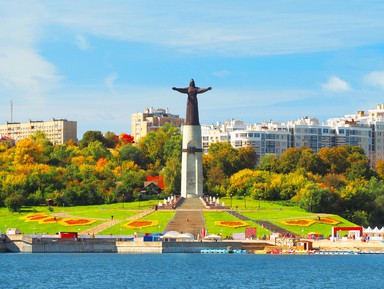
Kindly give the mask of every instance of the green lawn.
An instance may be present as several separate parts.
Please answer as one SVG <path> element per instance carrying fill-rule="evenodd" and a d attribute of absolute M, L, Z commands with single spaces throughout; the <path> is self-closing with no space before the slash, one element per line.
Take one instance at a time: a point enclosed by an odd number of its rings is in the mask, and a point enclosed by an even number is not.
<path fill-rule="evenodd" d="M 22 218 L 31 213 L 45 213 L 43 214 L 54 216 L 55 212 L 50 212 L 47 207 L 33 207 L 23 211 L 20 213 L 14 213 L 10 212 L 5 208 L 0 208 L 0 230 L 5 232 L 7 228 L 18 228 L 22 233 L 31 234 L 54 234 L 59 232 L 68 231 L 79 232 L 102 223 L 104 221 L 97 221 L 91 225 L 83 226 L 65 226 L 58 223 L 39 224 L 38 221 L 27 222 Z"/>
<path fill-rule="evenodd" d="M 147 220 L 158 221 L 158 224 L 156 226 L 141 228 L 129 228 L 125 226 L 129 221 L 124 221 L 118 224 L 99 233 L 99 234 L 110 235 L 108 234 L 121 235 L 132 235 L 136 232 L 137 234 L 154 233 L 163 232 L 165 228 L 168 223 L 173 217 L 175 213 L 174 211 L 156 211 L 140 219 L 141 220 Z"/>
<path fill-rule="evenodd" d="M 315 233 L 321 234 L 325 237 L 328 237 L 332 232 L 332 227 L 353 227 L 357 226 L 357 225 L 350 222 L 337 215 L 327 215 L 327 217 L 340 221 L 341 222 L 335 225 L 332 225 L 320 223 L 315 223 L 310 226 L 294 226 L 286 225 L 282 223 L 283 219 L 271 221 L 271 222 L 296 234 L 302 236 L 307 236 L 309 232 L 310 233 L 314 232 Z M 312 214 L 314 215 L 308 219 L 313 219 L 317 220 L 318 218 L 316 214 Z"/>
<path fill-rule="evenodd" d="M 246 227 L 256 228 L 257 233 L 257 237 L 261 238 L 264 235 L 268 235 L 271 233 L 260 226 L 256 224 L 251 221 L 244 221 L 249 225 L 245 227 L 233 228 L 215 225 L 215 221 L 239 221 L 238 219 L 226 212 L 204 212 L 203 215 L 205 219 L 206 226 L 208 234 L 221 234 L 224 238 L 233 234 L 231 233 L 243 233 Z"/>
<path fill-rule="evenodd" d="M 138 202 L 88 206 L 64 207 L 53 207 L 52 213 L 46 206 L 36 207 L 26 207 L 22 209 L 21 213 L 12 213 L 6 208 L 0 208 L 0 231 L 4 231 L 8 228 L 19 228 L 21 232 L 29 234 L 38 233 L 48 233 L 53 234 L 62 231 L 76 231 L 80 232 L 111 219 L 111 215 L 116 220 L 124 220 L 120 223 L 100 233 L 103 234 L 119 234 L 129 235 L 135 232 L 142 233 L 163 232 L 167 224 L 173 217 L 175 211 L 157 211 L 139 220 L 155 220 L 159 222 L 157 226 L 151 227 L 131 229 L 126 227 L 127 219 L 137 214 L 142 210 L 151 208 L 157 204 L 157 200 Z M 238 207 L 238 212 L 254 220 L 266 220 L 299 235 L 306 235 L 310 232 L 315 232 L 327 236 L 331 234 L 332 225 L 316 223 L 308 227 L 284 225 L 281 221 L 286 220 L 291 220 L 303 218 L 317 218 L 317 214 L 307 212 L 295 206 L 286 206 L 278 202 L 270 202 L 247 199 L 241 198 L 232 198 L 232 208 Z M 40 224 L 36 221 L 32 222 L 26 222 L 20 218 L 28 214 L 40 212 L 53 216 L 83 218 L 95 220 L 96 222 L 87 226 L 64 226 L 58 223 L 44 224 Z M 232 228 L 215 225 L 215 221 L 238 221 L 238 219 L 225 212 L 210 212 L 204 211 L 205 222 L 209 233 L 217 234 L 221 233 L 223 237 L 229 236 L 235 232 L 243 232 L 246 227 Z M 257 236 L 260 237 L 271 233 L 251 221 L 247 221 L 248 227 L 255 227 L 257 230 Z M 331 217 L 340 221 L 337 226 L 356 226 L 339 216 L 332 215 Z M 221 198 L 220 202 L 228 206 L 231 202 L 230 198 Z"/>

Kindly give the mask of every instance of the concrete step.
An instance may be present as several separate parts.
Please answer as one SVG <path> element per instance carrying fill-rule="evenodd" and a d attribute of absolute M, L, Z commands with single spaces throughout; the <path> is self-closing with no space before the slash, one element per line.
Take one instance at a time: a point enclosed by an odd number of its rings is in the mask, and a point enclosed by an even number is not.
<path fill-rule="evenodd" d="M 199 198 L 189 198 L 184 200 L 181 204 L 176 210 L 176 212 L 173 218 L 168 224 L 165 229 L 165 231 L 176 231 L 186 233 L 190 233 L 196 236 L 200 233 L 202 229 L 205 229 L 205 222 L 202 213 L 202 209 L 204 209 L 204 206 L 202 202 Z"/>

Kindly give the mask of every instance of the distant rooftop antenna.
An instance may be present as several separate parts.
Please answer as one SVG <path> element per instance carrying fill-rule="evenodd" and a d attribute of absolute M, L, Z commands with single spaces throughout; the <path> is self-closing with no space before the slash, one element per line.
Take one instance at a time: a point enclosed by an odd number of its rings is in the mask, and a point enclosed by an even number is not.
<path fill-rule="evenodd" d="M 11 115 L 10 114 L 11 117 L 11 123 L 13 123 L 13 102 L 14 101 L 10 100 L 10 107 L 11 111 L 10 109 Z"/>

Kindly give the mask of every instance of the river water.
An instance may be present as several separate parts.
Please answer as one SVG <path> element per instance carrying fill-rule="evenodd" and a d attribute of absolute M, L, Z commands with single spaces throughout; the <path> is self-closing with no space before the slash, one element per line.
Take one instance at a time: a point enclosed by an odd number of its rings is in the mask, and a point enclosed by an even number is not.
<path fill-rule="evenodd" d="M 259 255 L 237 254 L 20 254 L 2 253 L 0 257 L 0 283 L 2 288 L 157 288 L 309 288 L 384 288 L 384 255 Z"/>

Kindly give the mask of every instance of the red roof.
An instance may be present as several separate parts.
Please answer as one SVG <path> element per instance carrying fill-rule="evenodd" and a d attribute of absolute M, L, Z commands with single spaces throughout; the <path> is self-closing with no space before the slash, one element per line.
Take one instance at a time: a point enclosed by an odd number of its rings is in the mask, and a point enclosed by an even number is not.
<path fill-rule="evenodd" d="M 148 176 L 147 179 L 147 181 L 156 183 L 159 188 L 163 190 L 164 190 L 164 179 L 162 177 L 158 176 Z"/>

